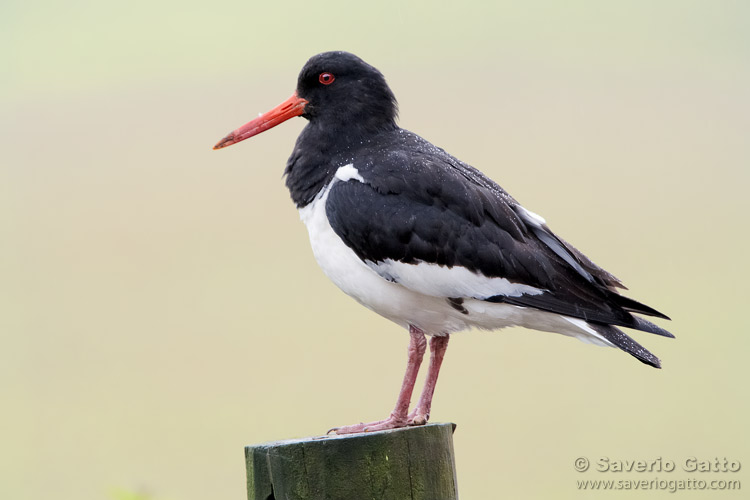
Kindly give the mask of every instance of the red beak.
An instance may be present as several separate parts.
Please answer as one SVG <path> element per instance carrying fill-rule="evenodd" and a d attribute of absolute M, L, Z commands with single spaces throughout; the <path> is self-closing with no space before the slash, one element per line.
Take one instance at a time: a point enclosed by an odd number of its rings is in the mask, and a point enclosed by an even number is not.
<path fill-rule="evenodd" d="M 273 109 L 233 131 L 216 144 L 213 148 L 215 150 L 223 148 L 242 141 L 274 127 L 291 118 L 303 114 L 308 101 L 297 96 L 296 91 L 291 97 Z"/>

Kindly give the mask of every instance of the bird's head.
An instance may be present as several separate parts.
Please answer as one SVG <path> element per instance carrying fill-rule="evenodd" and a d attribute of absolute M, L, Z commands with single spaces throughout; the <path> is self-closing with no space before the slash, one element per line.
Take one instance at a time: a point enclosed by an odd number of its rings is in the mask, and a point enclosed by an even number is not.
<path fill-rule="evenodd" d="M 220 149 L 259 134 L 295 116 L 307 118 L 311 123 L 346 132 L 359 131 L 370 133 L 395 127 L 397 108 L 396 101 L 381 72 L 349 52 L 337 51 L 322 53 L 312 57 L 300 71 L 296 92 L 280 105 L 233 131 L 215 145 L 213 149 Z"/>

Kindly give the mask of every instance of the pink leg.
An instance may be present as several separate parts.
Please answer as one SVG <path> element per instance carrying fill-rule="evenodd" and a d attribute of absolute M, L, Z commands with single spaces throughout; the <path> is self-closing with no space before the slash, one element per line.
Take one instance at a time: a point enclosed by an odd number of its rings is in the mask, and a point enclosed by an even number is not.
<path fill-rule="evenodd" d="M 350 425 L 331 429 L 329 433 L 333 431 L 337 434 L 346 434 L 382 430 L 403 427 L 407 425 L 408 410 L 416 379 L 426 348 L 426 342 L 424 332 L 413 326 L 409 326 L 410 340 L 408 351 L 408 362 L 401 389 L 394 409 L 387 419 L 380 421 Z"/>
<path fill-rule="evenodd" d="M 449 335 L 439 337 L 434 335 L 430 341 L 430 348 L 431 354 L 427 377 L 419 400 L 415 408 L 408 416 L 408 425 L 424 425 L 429 419 L 431 407 L 431 403 L 435 388 L 439 372 L 448 345 Z"/>

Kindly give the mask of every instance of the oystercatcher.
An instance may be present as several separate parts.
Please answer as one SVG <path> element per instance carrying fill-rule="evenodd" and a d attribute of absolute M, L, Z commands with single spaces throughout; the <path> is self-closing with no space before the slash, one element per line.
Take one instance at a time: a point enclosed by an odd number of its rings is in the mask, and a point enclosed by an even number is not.
<path fill-rule="evenodd" d="M 310 121 L 299 136 L 285 169 L 286 184 L 308 230 L 314 256 L 326 275 L 347 294 L 366 307 L 408 329 L 410 336 L 407 368 L 395 408 L 386 420 L 334 428 L 340 434 L 424 424 L 428 420 L 434 389 L 450 334 L 467 328 L 496 329 L 516 325 L 570 336 L 595 345 L 617 347 L 649 365 L 660 368 L 660 360 L 618 328 L 623 327 L 673 338 L 671 333 L 633 313 L 670 319 L 659 311 L 617 293 L 623 284 L 549 229 L 543 218 L 522 206 L 496 183 L 476 169 L 396 124 L 397 102 L 383 75 L 374 67 L 348 52 L 325 52 L 312 57 L 302 68 L 295 93 L 280 105 L 230 133 L 213 148 L 218 150 L 258 134 L 298 115 Z M 415 381 L 426 347 L 426 336 L 430 337 L 431 355 L 425 385 L 414 410 L 408 412 Z"/>

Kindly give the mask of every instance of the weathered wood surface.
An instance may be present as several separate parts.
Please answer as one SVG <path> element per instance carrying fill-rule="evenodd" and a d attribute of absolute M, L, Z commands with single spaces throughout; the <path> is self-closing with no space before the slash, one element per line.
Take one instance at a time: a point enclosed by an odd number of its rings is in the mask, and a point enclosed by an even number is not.
<path fill-rule="evenodd" d="M 442 423 L 384 431 L 340 436 L 328 436 L 267 443 L 245 447 L 246 459 L 248 500 L 318 500 L 370 500 L 454 500 L 458 498 L 452 435 L 456 424 Z"/>

